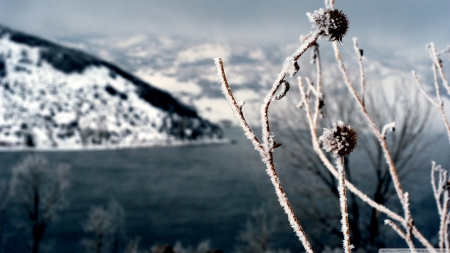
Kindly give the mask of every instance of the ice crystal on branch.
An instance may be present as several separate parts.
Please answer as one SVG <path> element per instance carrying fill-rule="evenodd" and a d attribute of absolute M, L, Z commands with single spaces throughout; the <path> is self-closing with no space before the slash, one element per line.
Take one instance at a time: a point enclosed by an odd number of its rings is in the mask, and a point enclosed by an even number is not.
<path fill-rule="evenodd" d="M 345 14 L 341 11 L 336 9 L 328 8 L 325 9 L 321 8 L 311 13 L 307 13 L 308 18 L 313 24 L 313 28 L 316 28 L 321 31 L 321 35 L 328 37 L 331 41 L 335 41 L 342 42 L 342 38 L 344 37 L 348 30 L 349 26 L 349 22 Z"/>
<path fill-rule="evenodd" d="M 333 123 L 333 128 L 331 129 L 324 128 L 324 132 L 319 138 L 322 148 L 328 152 L 332 152 L 334 157 L 345 156 L 349 154 L 353 151 L 357 144 L 357 134 L 355 130 L 351 127 L 347 125 L 345 125 L 342 121 L 338 121 L 338 123 Z"/>

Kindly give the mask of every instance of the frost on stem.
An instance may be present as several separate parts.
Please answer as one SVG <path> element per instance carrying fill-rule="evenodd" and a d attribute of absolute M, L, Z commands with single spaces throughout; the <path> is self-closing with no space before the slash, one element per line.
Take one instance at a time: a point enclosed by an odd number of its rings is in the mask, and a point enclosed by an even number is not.
<path fill-rule="evenodd" d="M 333 128 L 331 129 L 324 128 L 323 134 L 319 137 L 319 141 L 322 147 L 325 151 L 333 153 L 333 157 L 344 156 L 349 154 L 353 151 L 357 144 L 357 134 L 355 130 L 351 127 L 347 125 L 345 125 L 342 121 L 338 121 L 338 123 L 333 123 Z"/>
<path fill-rule="evenodd" d="M 307 15 L 309 19 L 313 24 L 313 28 L 319 29 L 321 35 L 325 37 L 329 37 L 330 41 L 335 41 L 342 42 L 342 38 L 346 35 L 349 27 L 349 22 L 346 16 L 342 11 L 328 7 L 325 9 L 321 8 L 311 13 L 308 12 Z"/>
<path fill-rule="evenodd" d="M 384 139 L 386 139 L 386 135 L 388 131 L 393 131 L 391 132 L 395 131 L 395 122 L 390 122 L 392 123 L 387 124 L 383 127 L 381 135 L 382 135 Z"/>
<path fill-rule="evenodd" d="M 274 149 L 279 147 L 283 144 L 278 142 L 275 139 L 275 134 L 271 132 L 269 135 L 269 147 L 271 151 L 272 149 L 272 153 Z"/>
<path fill-rule="evenodd" d="M 289 72 L 290 77 L 293 77 L 300 69 L 300 67 L 298 63 L 295 59 L 294 56 L 290 56 L 285 59 L 283 68 L 288 74 Z"/>

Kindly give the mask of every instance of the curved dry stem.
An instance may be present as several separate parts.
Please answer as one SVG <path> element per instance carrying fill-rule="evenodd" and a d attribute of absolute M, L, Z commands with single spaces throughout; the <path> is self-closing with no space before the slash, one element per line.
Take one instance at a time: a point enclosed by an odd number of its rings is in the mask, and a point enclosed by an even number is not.
<path fill-rule="evenodd" d="M 310 108 L 307 100 L 306 99 L 303 83 L 299 76 L 299 83 L 302 100 L 305 100 L 304 104 L 308 121 L 310 132 L 312 139 L 312 144 L 314 150 L 330 173 L 336 178 L 339 177 L 338 173 L 334 167 L 330 162 L 322 150 L 318 141 L 317 130 L 313 123 L 313 120 Z M 362 192 L 355 186 L 347 180 L 345 182 L 347 189 L 360 198 L 364 202 L 373 208 L 385 214 L 389 217 L 399 222 L 404 223 L 405 221 L 402 217 L 389 209 L 383 205 L 376 202 Z M 434 251 L 434 248 L 422 234 L 413 225 L 412 232 L 417 239 L 428 249 Z"/>
<path fill-rule="evenodd" d="M 439 71 L 443 85 L 447 90 L 447 92 L 450 96 L 450 86 L 448 82 L 443 69 L 442 62 L 439 58 L 438 53 L 437 55 L 436 49 L 434 43 L 430 43 L 430 52 L 432 59 L 434 63 L 437 67 Z"/>
<path fill-rule="evenodd" d="M 361 49 L 358 47 L 357 38 L 353 38 L 354 44 L 354 48 L 357 55 L 360 69 L 361 88 L 361 100 L 364 107 L 364 102 L 365 84 L 365 76 L 364 67 L 362 59 L 363 54 Z"/>
<path fill-rule="evenodd" d="M 450 124 L 447 117 L 444 109 L 444 105 L 440 91 L 437 76 L 436 64 L 433 64 L 434 83 L 436 92 L 436 95 L 438 102 L 436 102 L 427 94 L 422 85 L 415 71 L 412 72 L 414 78 L 419 88 L 424 95 L 430 102 L 431 103 L 438 108 L 441 114 L 444 121 L 444 125 L 445 125 L 448 137 L 450 143 Z"/>
<path fill-rule="evenodd" d="M 244 131 L 247 138 L 251 141 L 255 148 L 261 155 L 265 155 L 264 150 L 258 139 L 251 129 L 246 120 L 242 112 L 242 108 L 238 104 L 233 95 L 227 80 L 223 65 L 222 58 L 216 58 L 214 59 L 218 73 L 221 83 L 222 92 L 226 98 L 232 110 L 234 115 L 238 121 L 241 127 Z"/>
<path fill-rule="evenodd" d="M 306 50 L 314 44 L 315 44 L 319 36 L 319 32 L 317 31 L 308 37 L 296 51 L 295 53 L 290 56 L 286 58 L 284 66 L 280 73 L 278 75 L 276 80 L 273 84 L 271 89 L 264 99 L 260 112 L 261 114 L 261 120 L 262 132 L 263 146 L 266 151 L 270 149 L 268 145 L 270 136 L 270 127 L 269 122 L 268 111 L 270 104 L 274 97 L 277 90 L 282 83 L 284 79 L 290 71 L 289 72 L 290 63 L 293 61 L 297 61 Z"/>
<path fill-rule="evenodd" d="M 345 180 L 344 163 L 344 157 L 340 156 L 342 157 L 337 158 L 336 161 L 336 165 L 338 169 L 339 178 L 338 179 L 338 184 L 339 198 L 340 208 L 342 219 L 341 217 L 342 232 L 344 237 L 343 239 L 344 251 L 345 253 L 349 253 L 351 252 L 350 241 L 350 232 L 348 216 L 348 212 L 346 192 L 345 184 L 346 178 Z"/>
<path fill-rule="evenodd" d="M 404 227 L 406 231 L 405 238 L 404 238 L 407 243 L 409 247 L 412 252 L 416 252 L 415 249 L 415 247 L 412 240 L 412 235 L 411 235 L 414 222 L 411 215 L 410 211 L 410 207 L 409 194 L 406 192 L 404 195 L 405 203 L 403 207 L 405 214 L 405 221 L 403 224 Z"/>
<path fill-rule="evenodd" d="M 315 46 L 314 51 L 315 49 L 316 57 L 316 62 L 317 80 L 316 82 L 317 86 L 316 91 L 318 99 L 316 99 L 315 110 L 313 118 L 314 120 L 314 126 L 317 127 L 319 115 L 321 112 L 321 108 L 323 105 L 322 83 L 322 78 L 321 63 L 320 54 L 318 46 Z"/>
<path fill-rule="evenodd" d="M 271 152 L 269 161 L 266 162 L 266 171 L 270 177 L 272 183 L 274 187 L 279 201 L 284 210 L 288 217 L 291 226 L 300 240 L 303 245 L 305 249 L 308 253 L 313 253 L 312 247 L 298 219 L 295 214 L 291 205 L 280 182 L 279 178 L 277 174 L 274 166 L 272 153 Z"/>
<path fill-rule="evenodd" d="M 386 219 L 385 222 L 385 224 L 391 226 L 396 233 L 406 241 L 411 251 L 415 253 L 416 251 L 412 242 L 412 240 L 408 239 L 408 235 L 402 232 L 400 228 L 392 221 L 388 219 Z"/>
<path fill-rule="evenodd" d="M 268 94 L 265 98 L 262 106 L 261 107 L 261 117 L 263 137 L 263 144 L 261 144 L 251 130 L 245 119 L 239 106 L 233 96 L 226 77 L 222 61 L 220 58 L 215 59 L 216 66 L 222 85 L 222 90 L 228 101 L 236 118 L 237 118 L 246 135 L 252 142 L 255 147 L 259 152 L 266 166 L 266 171 L 270 177 L 272 183 L 274 187 L 280 204 L 283 208 L 293 229 L 308 253 L 313 253 L 312 247 L 307 237 L 296 216 L 277 175 L 273 161 L 273 147 L 271 143 L 273 144 L 273 140 L 271 140 L 269 122 L 268 115 L 268 111 L 270 103 L 274 97 L 277 90 L 284 81 L 285 76 L 290 72 L 290 68 L 289 64 L 293 63 L 313 44 L 314 44 L 318 37 L 318 33 L 316 32 L 309 37 L 293 55 L 286 59 L 287 63 L 281 71 Z"/>
<path fill-rule="evenodd" d="M 336 42 L 334 42 L 333 45 L 334 50 L 337 61 L 345 82 L 350 92 L 353 96 L 357 102 L 370 127 L 378 140 L 382 148 L 386 162 L 389 168 L 390 173 L 392 178 L 397 195 L 403 206 L 404 204 L 404 195 L 395 165 L 393 161 L 392 157 L 389 152 L 388 146 L 386 141 L 383 137 L 375 124 L 369 115 L 359 96 L 357 94 L 348 76 L 343 62 L 340 53 L 338 46 Z"/>

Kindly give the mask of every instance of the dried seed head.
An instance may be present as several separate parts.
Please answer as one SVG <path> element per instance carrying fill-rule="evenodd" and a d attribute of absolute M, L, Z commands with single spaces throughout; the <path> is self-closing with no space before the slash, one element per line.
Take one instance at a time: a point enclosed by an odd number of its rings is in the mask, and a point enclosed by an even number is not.
<path fill-rule="evenodd" d="M 344 37 L 348 30 L 349 26 L 349 22 L 346 16 L 342 11 L 335 9 L 330 8 L 324 9 L 320 9 L 313 12 L 315 13 L 307 13 L 309 20 L 313 23 L 313 27 L 321 31 L 322 35 L 328 37 L 331 41 L 335 41 L 342 42 L 342 38 Z"/>
<path fill-rule="evenodd" d="M 357 134 L 355 130 L 351 127 L 347 125 L 340 121 L 339 120 L 337 124 L 333 123 L 333 129 L 328 129 L 324 128 L 324 132 L 319 138 L 319 140 L 323 149 L 328 152 L 332 152 L 334 157 L 345 156 L 351 153 L 355 148 L 357 144 Z"/>

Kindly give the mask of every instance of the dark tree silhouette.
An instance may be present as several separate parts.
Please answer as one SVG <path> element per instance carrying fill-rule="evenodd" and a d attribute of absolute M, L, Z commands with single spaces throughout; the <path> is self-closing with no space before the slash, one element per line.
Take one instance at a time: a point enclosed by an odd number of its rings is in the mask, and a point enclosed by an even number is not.
<path fill-rule="evenodd" d="M 69 166 L 61 164 L 53 167 L 44 157 L 36 155 L 29 155 L 22 162 L 13 168 L 13 174 L 10 186 L 10 192 L 11 200 L 21 205 L 23 210 L 25 210 L 28 218 L 31 224 L 32 241 L 31 252 L 35 253 L 39 252 L 39 246 L 46 230 L 51 221 L 55 219 L 57 212 L 66 207 L 67 203 L 64 198 L 65 189 L 68 187 L 69 183 L 67 179 L 67 174 L 69 171 Z"/>

